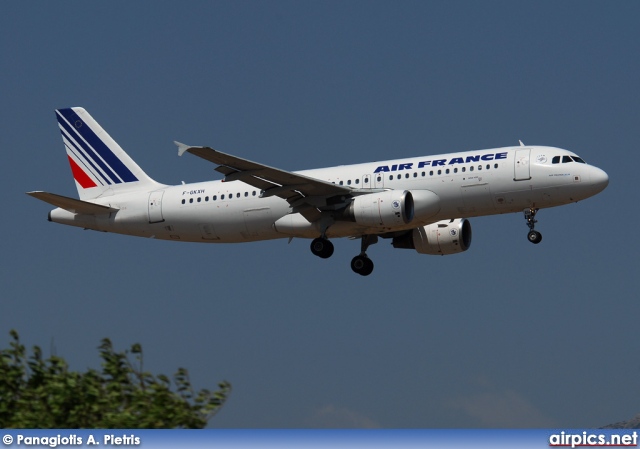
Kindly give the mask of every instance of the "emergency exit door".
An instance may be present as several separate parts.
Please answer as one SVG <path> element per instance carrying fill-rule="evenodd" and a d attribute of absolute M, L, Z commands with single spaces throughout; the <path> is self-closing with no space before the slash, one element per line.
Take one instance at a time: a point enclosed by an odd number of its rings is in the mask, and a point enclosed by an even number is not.
<path fill-rule="evenodd" d="M 149 206 L 148 210 L 149 220 L 150 223 L 156 223 L 164 221 L 162 213 L 162 198 L 164 193 L 163 189 L 159 191 L 155 191 L 150 193 L 149 200 Z"/>

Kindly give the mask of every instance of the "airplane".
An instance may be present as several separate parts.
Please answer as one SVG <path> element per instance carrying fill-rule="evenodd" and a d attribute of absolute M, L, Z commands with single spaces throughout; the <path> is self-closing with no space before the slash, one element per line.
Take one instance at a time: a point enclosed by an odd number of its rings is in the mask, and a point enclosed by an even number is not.
<path fill-rule="evenodd" d="M 468 251 L 472 239 L 470 217 L 523 212 L 529 231 L 526 238 L 534 244 L 540 243 L 543 235 L 535 229 L 537 211 L 541 209 L 577 202 L 597 194 L 607 187 L 609 179 L 604 171 L 587 163 L 573 152 L 548 146 L 527 146 L 520 141 L 518 146 L 417 157 L 291 172 L 272 167 L 202 146 L 191 146 L 176 142 L 179 156 L 189 153 L 215 164 L 215 170 L 223 175 L 224 179 L 171 186 L 156 182 L 145 173 L 84 108 L 76 107 L 55 110 L 79 199 L 41 191 L 26 192 L 31 196 L 55 206 L 48 214 L 48 221 L 99 231 L 182 242 L 233 243 L 285 238 L 311 238 L 310 250 L 314 255 L 326 259 L 334 253 L 333 238 L 346 237 L 361 240 L 361 252 L 351 260 L 351 269 L 364 277 L 372 273 L 374 264 L 367 254 L 368 247 L 380 239 L 390 239 L 394 248 L 413 249 L 421 254 L 449 255 Z"/>

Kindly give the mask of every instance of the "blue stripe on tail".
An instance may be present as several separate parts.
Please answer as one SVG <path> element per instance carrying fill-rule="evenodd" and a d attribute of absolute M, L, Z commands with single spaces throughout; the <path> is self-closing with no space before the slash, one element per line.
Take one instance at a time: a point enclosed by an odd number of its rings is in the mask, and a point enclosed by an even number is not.
<path fill-rule="evenodd" d="M 102 171 L 96 169 L 97 173 L 101 176 L 103 171 L 106 175 L 105 181 L 106 180 L 108 184 L 121 183 L 121 181 L 115 173 L 107 166 L 105 162 L 96 156 L 96 152 L 80 138 L 80 135 L 60 116 L 58 116 L 58 121 L 64 136 L 73 144 L 75 148 L 79 150 L 84 159 L 95 169 L 97 164 Z"/>
<path fill-rule="evenodd" d="M 83 147 L 87 156 L 91 158 L 112 180 L 116 184 L 123 182 L 131 182 L 138 181 L 138 179 L 91 129 L 71 108 L 57 110 L 58 114 L 58 121 L 63 128 L 68 132 L 70 136 L 80 136 L 90 144 L 90 148 L 80 139 L 75 139 L 79 145 Z M 92 149 L 105 161 L 108 166 L 99 158 L 94 156 Z"/>

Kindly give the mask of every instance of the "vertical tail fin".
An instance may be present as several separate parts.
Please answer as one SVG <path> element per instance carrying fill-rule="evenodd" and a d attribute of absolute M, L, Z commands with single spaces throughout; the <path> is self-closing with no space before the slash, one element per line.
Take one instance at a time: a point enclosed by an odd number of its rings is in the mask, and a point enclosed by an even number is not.
<path fill-rule="evenodd" d="M 153 189 L 161 186 L 148 176 L 90 115 L 87 111 L 82 108 L 77 107 L 56 110 L 56 115 L 77 189 L 81 200 L 87 200 L 147 187 Z"/>

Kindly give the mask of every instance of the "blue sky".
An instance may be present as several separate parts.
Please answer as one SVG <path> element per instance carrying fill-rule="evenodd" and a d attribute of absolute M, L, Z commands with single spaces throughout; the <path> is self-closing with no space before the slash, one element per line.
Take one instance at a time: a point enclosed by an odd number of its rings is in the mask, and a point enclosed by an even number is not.
<path fill-rule="evenodd" d="M 168 374 L 186 366 L 196 386 L 211 387 L 224 378 L 234 385 L 233 395 L 210 426 L 238 428 L 288 427 L 590 427 L 619 421 L 640 413 L 638 343 L 639 289 L 636 190 L 639 133 L 640 5 L 635 2 L 252 2 L 140 2 L 5 3 L 0 20 L 2 149 L 2 307 L 0 314 L 0 344 L 7 345 L 9 328 L 17 328 L 26 344 L 54 348 L 77 370 L 99 366 L 97 347 L 102 337 L 110 337 L 119 349 L 141 342 L 149 371 Z M 48 207 L 23 193 L 38 189 L 75 197 L 76 193 L 53 112 L 57 107 L 84 106 L 153 178 L 167 184 L 220 178 L 212 165 L 196 157 L 178 157 L 173 140 L 210 147 L 288 170 L 514 145 L 519 142 L 568 148 L 609 174 L 610 185 L 602 194 L 580 203 L 538 213 L 543 242 L 535 247 L 526 241 L 527 226 L 521 214 L 473 218 L 473 247 L 462 255 L 435 257 L 394 249 L 385 240 L 368 250 L 377 270 L 365 279 L 352 273 L 348 263 L 359 250 L 359 242 L 338 240 L 334 257 L 325 261 L 310 255 L 308 241 L 296 239 L 234 245 L 179 244 L 85 231 L 46 222 Z"/>

